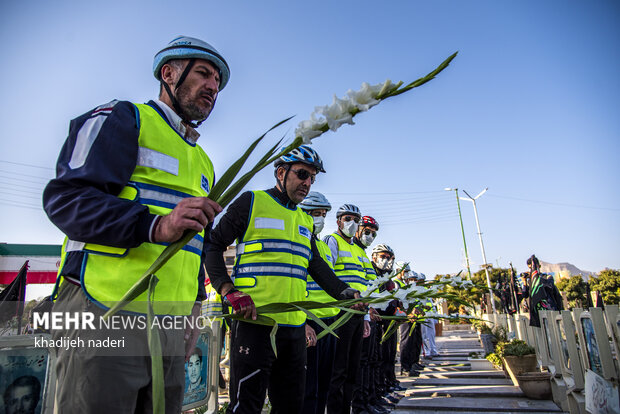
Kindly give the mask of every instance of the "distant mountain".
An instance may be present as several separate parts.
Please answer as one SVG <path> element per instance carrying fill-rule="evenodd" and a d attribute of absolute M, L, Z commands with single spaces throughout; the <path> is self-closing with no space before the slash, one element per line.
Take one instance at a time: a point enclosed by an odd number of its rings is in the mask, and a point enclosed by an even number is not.
<path fill-rule="evenodd" d="M 544 273 L 555 273 L 555 279 L 563 278 L 578 275 L 582 275 L 586 282 L 590 276 L 596 276 L 596 272 L 593 272 L 582 270 L 571 264 L 566 262 L 554 264 L 540 261 L 541 267 L 541 271 Z"/>

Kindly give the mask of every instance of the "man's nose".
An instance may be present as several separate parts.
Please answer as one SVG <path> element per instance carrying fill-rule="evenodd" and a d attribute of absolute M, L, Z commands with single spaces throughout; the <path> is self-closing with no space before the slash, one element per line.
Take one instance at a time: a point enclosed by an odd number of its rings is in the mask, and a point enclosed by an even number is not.
<path fill-rule="evenodd" d="M 217 94 L 219 90 L 219 83 L 215 78 L 211 77 L 209 77 L 205 82 L 205 87 L 213 92 Z"/>

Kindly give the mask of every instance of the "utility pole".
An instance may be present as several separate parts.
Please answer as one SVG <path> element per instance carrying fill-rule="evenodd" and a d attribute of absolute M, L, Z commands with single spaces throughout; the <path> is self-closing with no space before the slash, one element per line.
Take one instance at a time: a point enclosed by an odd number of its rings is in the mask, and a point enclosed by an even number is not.
<path fill-rule="evenodd" d="M 496 307 L 495 307 L 493 291 L 491 285 L 486 256 L 480 228 L 477 210 L 476 201 L 478 198 L 488 190 L 488 188 L 486 188 L 475 197 L 470 196 L 464 189 L 463 191 L 467 196 L 468 198 L 460 198 L 473 203 L 474 210 L 477 229 L 484 263 L 483 266 L 486 274 L 487 284 L 489 290 L 492 308 L 494 313 L 496 313 Z"/>
<path fill-rule="evenodd" d="M 468 253 L 465 236 L 463 223 L 460 206 L 460 202 L 458 194 L 458 188 L 446 188 L 443 190 L 450 191 L 454 190 L 457 202 L 458 211 L 459 215 L 460 223 L 462 234 L 463 240 L 466 259 L 466 263 L 468 272 L 468 280 L 471 280 L 471 276 L 470 263 Z"/>

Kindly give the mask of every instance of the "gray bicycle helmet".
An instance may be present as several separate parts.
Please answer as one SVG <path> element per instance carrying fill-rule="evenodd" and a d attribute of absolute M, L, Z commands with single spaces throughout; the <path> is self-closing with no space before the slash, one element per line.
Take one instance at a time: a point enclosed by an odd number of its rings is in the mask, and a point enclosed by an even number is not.
<path fill-rule="evenodd" d="M 344 204 L 338 209 L 337 214 L 337 218 L 339 218 L 343 215 L 353 215 L 358 217 L 361 218 L 361 213 L 358 207 L 352 204 Z"/>
<path fill-rule="evenodd" d="M 310 191 L 306 197 L 298 206 L 305 211 L 320 209 L 325 209 L 330 212 L 331 208 L 331 205 L 327 199 L 322 193 L 314 191 Z"/>

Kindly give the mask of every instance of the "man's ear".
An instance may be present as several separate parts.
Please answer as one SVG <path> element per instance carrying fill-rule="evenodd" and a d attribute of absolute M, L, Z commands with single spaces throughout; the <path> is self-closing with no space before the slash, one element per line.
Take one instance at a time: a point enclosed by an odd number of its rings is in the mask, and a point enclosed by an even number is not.
<path fill-rule="evenodd" d="M 166 83 L 172 88 L 172 87 L 176 81 L 176 72 L 174 68 L 170 65 L 167 63 L 162 66 L 161 71 L 161 77 L 162 81 Z"/>

